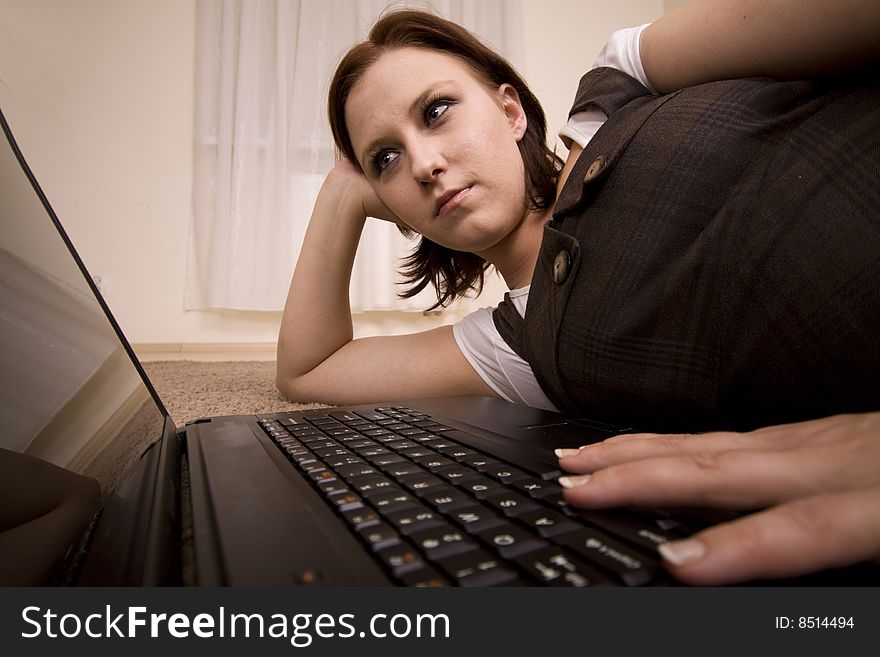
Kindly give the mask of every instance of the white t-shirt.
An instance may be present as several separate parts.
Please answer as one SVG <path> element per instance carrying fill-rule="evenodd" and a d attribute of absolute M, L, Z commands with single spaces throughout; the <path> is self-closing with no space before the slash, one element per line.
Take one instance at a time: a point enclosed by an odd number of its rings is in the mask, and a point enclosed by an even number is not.
<path fill-rule="evenodd" d="M 470 314 L 453 326 L 454 338 L 462 353 L 481 378 L 502 398 L 508 401 L 538 408 L 557 410 L 538 384 L 529 364 L 513 351 L 503 339 L 494 324 L 492 307 L 484 307 Z M 620 30 L 613 33 L 608 42 L 591 67 L 610 66 L 629 74 L 651 90 L 642 66 L 639 51 L 639 40 L 641 33 L 648 24 L 639 27 Z M 568 148 L 573 141 L 584 148 L 608 117 L 599 110 L 588 110 L 573 115 L 566 126 L 558 133 Z M 529 290 L 529 286 L 509 291 L 511 300 L 521 316 L 525 316 Z"/>
<path fill-rule="evenodd" d="M 508 401 L 533 407 L 551 410 L 557 410 L 538 384 L 529 364 L 513 351 L 503 339 L 494 324 L 492 307 L 484 307 L 468 315 L 453 326 L 454 337 L 464 356 L 479 375 L 500 397 Z M 529 291 L 529 286 L 509 291 L 510 298 L 520 315 L 524 317 Z"/>
<path fill-rule="evenodd" d="M 651 23 L 647 23 L 638 27 L 622 29 L 613 33 L 606 44 L 593 63 L 591 69 L 605 66 L 615 68 L 633 77 L 654 93 L 654 90 L 647 79 L 640 57 L 640 38 L 642 31 Z M 595 109 L 577 113 L 571 116 L 566 126 L 560 130 L 559 135 L 564 144 L 570 149 L 572 141 L 584 148 L 608 117 L 601 110 Z"/>

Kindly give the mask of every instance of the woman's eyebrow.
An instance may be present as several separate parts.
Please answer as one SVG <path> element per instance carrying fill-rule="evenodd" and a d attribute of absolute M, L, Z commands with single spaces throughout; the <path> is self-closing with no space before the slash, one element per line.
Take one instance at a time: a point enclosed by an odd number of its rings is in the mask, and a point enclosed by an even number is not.
<path fill-rule="evenodd" d="M 434 81 L 418 95 L 409 106 L 408 110 L 408 114 L 413 115 L 419 113 L 421 109 L 431 96 L 435 94 L 437 89 L 457 82 L 453 79 Z M 362 161 L 366 161 L 369 157 L 381 143 L 385 141 L 385 137 L 378 137 L 370 142 L 363 150 L 361 156 Z"/>
<path fill-rule="evenodd" d="M 414 114 L 420 111 L 420 110 L 437 89 L 455 83 L 456 81 L 452 79 L 433 82 L 411 103 L 409 110 L 409 114 Z"/>

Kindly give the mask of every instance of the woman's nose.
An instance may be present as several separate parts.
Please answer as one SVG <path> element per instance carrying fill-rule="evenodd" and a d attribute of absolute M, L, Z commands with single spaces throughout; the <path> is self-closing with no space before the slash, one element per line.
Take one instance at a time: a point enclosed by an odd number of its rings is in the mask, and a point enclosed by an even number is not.
<path fill-rule="evenodd" d="M 439 148 L 434 144 L 428 143 L 419 145 L 410 148 L 410 156 L 413 176 L 419 183 L 429 183 L 435 181 L 446 169 L 447 164 Z"/>

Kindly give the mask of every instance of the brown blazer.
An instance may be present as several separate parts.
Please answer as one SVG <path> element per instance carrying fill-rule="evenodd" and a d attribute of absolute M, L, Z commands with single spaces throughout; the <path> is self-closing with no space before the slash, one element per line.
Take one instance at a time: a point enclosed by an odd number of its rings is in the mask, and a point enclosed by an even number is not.
<path fill-rule="evenodd" d="M 656 431 L 696 431 L 718 428 L 744 429 L 844 412 L 880 409 L 880 88 L 874 75 L 851 80 L 782 82 L 754 78 L 706 84 L 658 97 L 618 70 L 594 69 L 582 78 L 572 113 L 595 105 L 609 118 L 584 150 L 558 200 L 552 221 L 546 225 L 524 320 L 506 299 L 493 315 L 503 338 L 531 365 L 542 388 L 562 411 Z"/>

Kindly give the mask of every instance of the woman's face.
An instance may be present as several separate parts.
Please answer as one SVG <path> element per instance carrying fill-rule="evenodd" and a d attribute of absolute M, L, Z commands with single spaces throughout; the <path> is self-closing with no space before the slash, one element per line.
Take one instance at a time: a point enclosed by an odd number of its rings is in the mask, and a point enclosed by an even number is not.
<path fill-rule="evenodd" d="M 411 228 L 445 247 L 476 253 L 491 261 L 491 254 L 522 221 L 527 211 L 523 161 L 517 145 L 526 130 L 526 118 L 514 89 L 506 84 L 491 90 L 460 60 L 444 53 L 420 48 L 402 48 L 385 54 L 367 70 L 353 88 L 345 107 L 346 123 L 358 161 L 379 198 Z"/>

